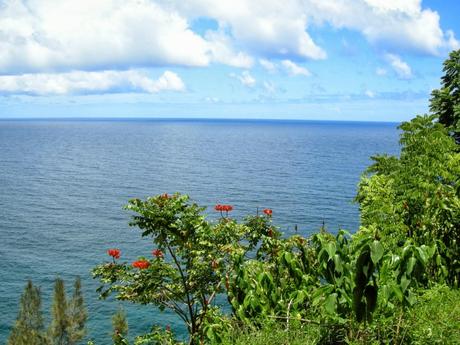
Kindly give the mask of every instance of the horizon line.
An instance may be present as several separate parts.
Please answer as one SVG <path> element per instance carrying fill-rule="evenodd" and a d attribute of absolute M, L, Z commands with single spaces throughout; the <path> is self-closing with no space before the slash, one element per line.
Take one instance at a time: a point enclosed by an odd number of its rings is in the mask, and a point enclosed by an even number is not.
<path fill-rule="evenodd" d="M 133 121 L 170 121 L 193 122 L 207 121 L 250 122 L 334 122 L 353 123 L 398 124 L 405 121 L 393 121 L 371 120 L 353 120 L 321 119 L 307 119 L 285 118 L 238 118 L 194 117 L 116 117 L 101 116 L 93 117 L 58 117 L 0 117 L 0 121 L 31 121 L 36 120 L 45 121 L 49 120 L 66 121 L 74 121 L 78 120 L 85 121 Z"/>

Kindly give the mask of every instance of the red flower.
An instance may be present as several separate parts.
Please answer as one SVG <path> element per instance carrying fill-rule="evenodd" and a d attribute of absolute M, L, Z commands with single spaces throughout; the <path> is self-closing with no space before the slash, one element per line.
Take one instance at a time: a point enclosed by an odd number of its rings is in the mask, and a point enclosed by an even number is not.
<path fill-rule="evenodd" d="M 118 249 L 111 249 L 107 250 L 108 255 L 114 258 L 115 259 L 119 259 L 120 257 L 120 253 L 122 252 Z"/>
<path fill-rule="evenodd" d="M 139 269 L 147 269 L 150 265 L 150 263 L 146 260 L 139 260 L 132 263 L 132 266 Z"/>
<path fill-rule="evenodd" d="M 164 257 L 163 253 L 160 249 L 156 249 L 152 251 L 152 255 L 156 257 L 157 258 L 162 258 Z"/>
<path fill-rule="evenodd" d="M 214 207 L 216 211 L 218 211 L 223 212 L 221 211 L 229 212 L 233 210 L 233 206 L 229 205 L 224 205 L 218 204 Z"/>
<path fill-rule="evenodd" d="M 162 194 L 160 197 L 163 199 L 169 199 L 169 195 L 166 193 Z"/>
<path fill-rule="evenodd" d="M 273 211 L 270 209 L 264 209 L 263 212 L 265 214 L 268 216 L 272 216 Z"/>

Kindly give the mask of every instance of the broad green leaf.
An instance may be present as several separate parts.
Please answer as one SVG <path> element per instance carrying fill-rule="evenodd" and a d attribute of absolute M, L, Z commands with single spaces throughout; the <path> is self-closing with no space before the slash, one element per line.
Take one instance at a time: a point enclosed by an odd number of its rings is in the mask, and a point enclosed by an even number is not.
<path fill-rule="evenodd" d="M 380 260 L 382 257 L 384 253 L 384 249 L 380 241 L 375 240 L 374 242 L 370 244 L 371 254 L 371 258 L 374 264 L 377 264 Z"/>
<path fill-rule="evenodd" d="M 417 261 L 416 258 L 412 257 L 410 258 L 409 258 L 406 271 L 406 275 L 410 276 L 412 273 L 414 267 Z"/>

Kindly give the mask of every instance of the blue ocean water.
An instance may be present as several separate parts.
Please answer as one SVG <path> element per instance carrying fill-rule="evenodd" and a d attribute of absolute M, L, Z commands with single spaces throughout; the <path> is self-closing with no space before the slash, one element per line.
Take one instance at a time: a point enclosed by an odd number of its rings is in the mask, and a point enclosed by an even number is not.
<path fill-rule="evenodd" d="M 233 216 L 238 218 L 254 212 L 258 208 L 272 207 L 274 221 L 287 234 L 293 233 L 295 224 L 304 235 L 317 231 L 323 222 L 329 230 L 335 231 L 340 227 L 353 232 L 359 225 L 358 207 L 352 202 L 360 175 L 370 162 L 369 156 L 379 153 L 399 154 L 397 124 L 386 123 L 287 121 L 187 120 L 0 120 L 0 284 L 0 343 L 4 343 L 16 317 L 19 298 L 27 279 L 41 286 L 45 315 L 49 314 L 53 283 L 56 276 L 64 278 L 69 290 L 76 274 L 82 277 L 89 314 L 89 336 L 99 344 L 109 344 L 110 318 L 120 302 L 98 300 L 96 291 L 97 282 L 92 280 L 90 273 L 91 268 L 107 259 L 106 250 L 111 247 L 121 248 L 124 260 L 133 260 L 139 255 L 148 255 L 153 247 L 147 239 L 141 240 L 139 231 L 128 227 L 129 214 L 121 208 L 131 198 L 176 191 L 188 194 L 201 205 L 208 206 L 212 218 L 215 203 L 234 204 Z M 151 307 L 123 304 L 128 314 L 131 335 L 147 332 L 153 323 L 178 327 L 175 317 Z"/>

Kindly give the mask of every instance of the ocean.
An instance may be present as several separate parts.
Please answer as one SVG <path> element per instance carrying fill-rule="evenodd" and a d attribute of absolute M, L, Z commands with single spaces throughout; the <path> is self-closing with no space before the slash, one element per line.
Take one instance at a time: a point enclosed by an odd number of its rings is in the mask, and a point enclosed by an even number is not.
<path fill-rule="evenodd" d="M 70 293 L 74 278 L 81 275 L 89 315 L 87 339 L 94 339 L 98 345 L 110 343 L 111 317 L 121 303 L 112 299 L 100 301 L 95 290 L 99 284 L 91 278 L 91 268 L 108 259 L 106 249 L 113 247 L 121 248 L 124 259 L 129 261 L 150 253 L 152 246 L 148 239 L 140 239 L 140 232 L 128 226 L 129 213 L 122 208 L 130 198 L 142 198 L 162 193 L 186 192 L 195 202 L 207 207 L 210 219 L 216 218 L 213 206 L 217 203 L 232 204 L 236 210 L 231 214 L 239 219 L 261 208 L 273 208 L 273 220 L 285 234 L 293 234 L 296 225 L 300 234 L 308 235 L 318 230 L 323 223 L 332 233 L 343 227 L 353 233 L 359 226 L 358 206 L 353 201 L 361 174 L 370 163 L 370 156 L 381 153 L 399 154 L 397 123 L 297 121 L 122 119 L 0 120 L 0 244 L 0 344 L 5 342 L 17 315 L 19 298 L 28 278 L 41 287 L 44 313 L 48 319 L 54 279 L 58 276 L 63 278 Z M 184 330 L 173 314 L 160 312 L 153 307 L 122 303 L 128 315 L 131 336 L 147 332 L 154 323 L 164 326 L 169 325 L 183 336 Z"/>

